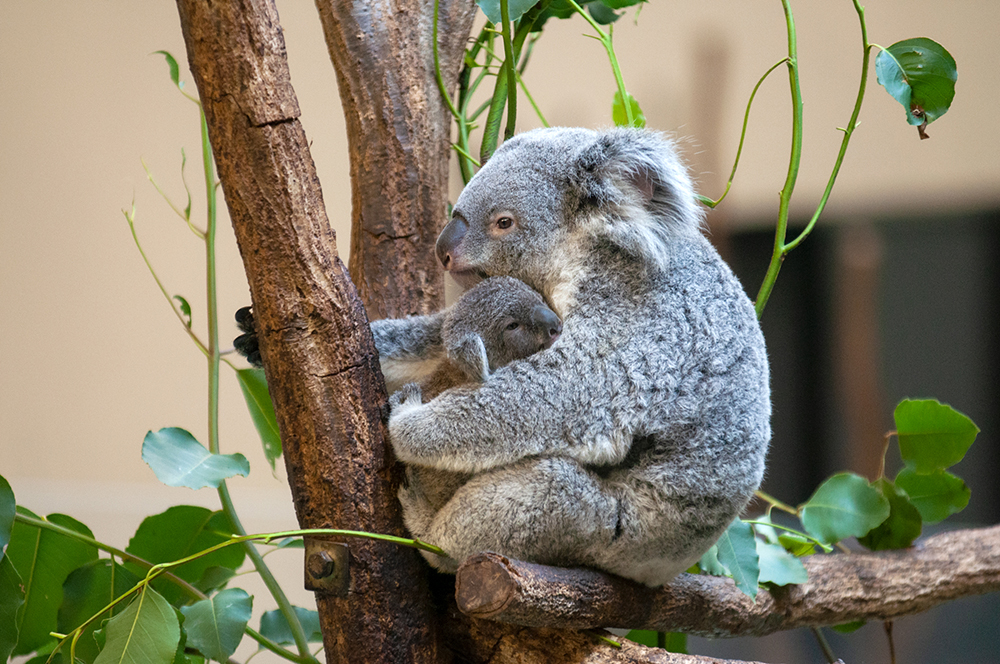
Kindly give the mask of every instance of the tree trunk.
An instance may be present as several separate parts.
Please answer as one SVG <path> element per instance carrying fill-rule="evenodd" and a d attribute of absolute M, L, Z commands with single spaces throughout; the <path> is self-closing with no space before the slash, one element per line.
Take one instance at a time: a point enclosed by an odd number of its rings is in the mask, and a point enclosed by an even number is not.
<path fill-rule="evenodd" d="M 233 0 L 207 3 L 202 0 L 177 0 L 188 56 L 206 115 L 210 139 L 250 285 L 262 354 L 282 436 L 285 460 L 298 520 L 303 528 L 340 528 L 405 535 L 396 494 L 401 471 L 385 442 L 384 410 L 386 395 L 364 309 L 337 253 L 307 141 L 299 121 L 297 100 L 290 83 L 284 44 L 276 10 L 271 0 Z M 316 592 L 328 662 L 439 662 L 449 657 L 438 639 L 423 563 L 413 550 L 367 540 L 350 541 L 350 591 L 346 597 Z"/>
<path fill-rule="evenodd" d="M 372 319 L 434 312 L 444 305 L 443 273 L 434 253 L 435 240 L 446 219 L 451 117 L 436 83 L 433 53 L 434 0 L 386 0 L 356 1 L 316 0 L 335 70 L 347 125 L 351 168 L 352 202 L 351 275 Z M 472 0 L 440 0 L 438 38 L 442 78 L 451 89 L 455 86 L 476 7 Z"/>

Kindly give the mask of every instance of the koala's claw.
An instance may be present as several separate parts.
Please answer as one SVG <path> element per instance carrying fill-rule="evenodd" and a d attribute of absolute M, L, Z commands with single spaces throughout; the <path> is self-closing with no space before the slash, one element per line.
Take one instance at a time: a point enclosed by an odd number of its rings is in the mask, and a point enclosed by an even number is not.
<path fill-rule="evenodd" d="M 246 306 L 237 310 L 235 317 L 236 322 L 240 330 L 245 333 L 234 339 L 234 346 L 237 352 L 245 357 L 253 366 L 258 367 L 262 365 L 259 347 L 259 341 L 257 337 L 255 323 L 251 306 Z"/>

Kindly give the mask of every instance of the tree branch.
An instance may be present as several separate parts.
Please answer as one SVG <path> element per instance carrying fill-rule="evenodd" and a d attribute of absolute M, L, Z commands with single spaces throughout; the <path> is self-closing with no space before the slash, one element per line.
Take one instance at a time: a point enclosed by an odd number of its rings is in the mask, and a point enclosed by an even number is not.
<path fill-rule="evenodd" d="M 386 445 L 382 409 L 387 399 L 364 309 L 337 251 L 290 80 L 280 23 L 272 0 L 177 0 L 188 58 L 204 109 L 213 151 L 250 285 L 261 351 L 282 437 L 283 450 L 298 521 L 303 528 L 333 527 L 405 535 L 396 494 L 402 471 Z M 447 654 L 439 642 L 422 562 L 416 552 L 384 542 L 350 541 L 350 589 L 343 597 L 318 591 L 316 595 L 328 662 L 440 662 Z"/>
<path fill-rule="evenodd" d="M 457 571 L 456 598 L 459 609 L 472 616 L 527 626 L 583 629 L 609 626 L 682 632 L 707 637 L 760 636 L 791 628 L 840 624 L 856 620 L 883 620 L 921 612 L 948 600 L 1000 590 L 1000 525 L 982 529 L 954 531 L 932 536 L 911 549 L 865 553 L 815 555 L 803 560 L 810 578 L 805 584 L 760 591 L 754 603 L 726 578 L 684 574 L 664 588 L 652 589 L 612 575 L 585 569 L 560 569 L 511 560 L 497 554 L 486 553 L 468 558 Z"/>
<path fill-rule="evenodd" d="M 316 0 L 329 52 L 334 65 L 348 131 L 352 192 L 351 275 L 372 319 L 430 313 L 444 307 L 443 273 L 433 250 L 437 236 L 447 217 L 451 115 L 437 85 L 433 56 L 433 0 L 379 0 L 353 1 Z M 439 3 L 439 49 L 442 75 L 448 87 L 454 89 L 476 7 L 472 0 L 444 0 Z"/>

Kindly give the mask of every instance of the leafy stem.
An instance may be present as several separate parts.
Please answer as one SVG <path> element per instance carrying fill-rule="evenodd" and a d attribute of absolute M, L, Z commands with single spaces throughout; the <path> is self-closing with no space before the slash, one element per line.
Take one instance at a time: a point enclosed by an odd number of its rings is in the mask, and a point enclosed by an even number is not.
<path fill-rule="evenodd" d="M 216 182 L 206 119 L 203 109 L 199 105 L 204 174 L 207 203 L 207 221 L 205 234 L 208 337 L 207 351 L 208 367 L 208 449 L 213 454 L 220 454 L 219 431 L 219 373 L 221 358 L 219 343 L 216 258 L 217 210 L 218 206 Z M 243 548 L 289 625 L 300 657 L 313 662 L 307 636 L 290 602 L 261 555 L 251 541 L 246 541 Z M 246 533 L 238 516 L 226 483 L 222 481 L 217 488 L 223 511 L 228 518 L 234 533 L 244 537 Z"/>
<path fill-rule="evenodd" d="M 142 246 L 135 228 L 135 219 L 136 213 L 134 199 L 130 210 L 122 210 L 137 248 L 146 266 L 154 280 L 188 335 L 202 353 L 208 356 L 209 352 L 205 344 L 201 341 L 188 324 L 183 313 L 175 303 L 157 274 Z"/>
<path fill-rule="evenodd" d="M 627 118 L 628 126 L 635 126 L 635 120 L 633 110 L 625 86 L 622 74 L 613 46 L 613 27 L 609 25 L 608 32 L 604 31 L 596 21 L 574 0 L 567 0 L 568 4 L 587 21 L 597 34 L 595 38 L 602 43 L 607 53 Z"/>
<path fill-rule="evenodd" d="M 770 74 L 781 65 L 788 62 L 788 58 L 784 58 L 769 68 L 760 78 L 757 82 L 752 91 L 748 101 L 741 130 L 741 134 L 733 167 L 723 193 L 717 200 L 713 200 L 707 197 L 699 196 L 699 200 L 709 208 L 713 208 L 722 202 L 729 192 L 737 170 L 745 140 L 751 108 L 756 94 L 763 83 Z"/>
<path fill-rule="evenodd" d="M 743 522 L 745 523 L 770 527 L 780 529 L 806 539 L 813 542 L 826 552 L 832 551 L 833 547 L 816 538 L 811 536 L 806 533 L 790 527 L 775 523 L 769 520 L 748 520 L 744 519 Z"/>
<path fill-rule="evenodd" d="M 802 143 L 802 114 L 803 106 L 799 81 L 795 27 L 788 0 L 782 0 L 786 18 L 789 49 L 788 63 L 793 111 L 792 145 L 788 174 L 780 196 L 778 220 L 776 226 L 774 247 L 768 269 L 755 302 L 756 314 L 760 318 L 772 291 L 782 263 L 786 255 L 795 248 L 810 234 L 826 206 L 845 156 L 849 142 L 857 124 L 866 89 L 870 56 L 873 45 L 868 42 L 864 9 L 857 0 L 852 0 L 859 19 L 863 50 L 862 69 L 857 97 L 852 115 L 846 127 L 841 129 L 844 133 L 839 152 L 824 192 L 814 213 L 804 229 L 790 242 L 785 243 L 790 201 L 799 167 Z"/>
<path fill-rule="evenodd" d="M 507 121 L 504 133 L 505 141 L 514 135 L 517 108 L 516 63 L 510 31 L 511 27 L 509 17 L 508 0 L 500 0 L 500 7 L 502 23 L 502 38 L 505 60 L 505 71 L 507 79 Z"/>

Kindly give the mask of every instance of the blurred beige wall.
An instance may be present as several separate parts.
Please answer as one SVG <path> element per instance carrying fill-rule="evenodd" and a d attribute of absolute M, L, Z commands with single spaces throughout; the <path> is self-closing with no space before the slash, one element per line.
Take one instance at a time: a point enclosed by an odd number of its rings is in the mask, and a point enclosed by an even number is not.
<path fill-rule="evenodd" d="M 183 294 L 194 307 L 194 329 L 205 334 L 202 246 L 147 182 L 140 158 L 183 206 L 179 150 L 186 149 L 196 220 L 202 225 L 197 110 L 172 87 L 159 48 L 171 51 L 182 63 L 182 77 L 193 92 L 175 6 L 169 2 L 48 2 L 5 0 L 0 4 L 0 298 L 0 472 L 11 482 L 19 502 L 38 512 L 64 511 L 84 521 L 102 538 L 122 547 L 143 517 L 180 502 L 216 506 L 213 492 L 163 488 L 138 456 L 146 430 L 179 425 L 205 440 L 205 361 L 180 328 L 134 247 L 121 210 L 135 201 L 139 237 L 169 292 Z M 1000 57 L 993 46 L 1000 23 L 1000 5 L 993 0 L 939 3 L 922 0 L 872 0 L 867 7 L 870 39 L 885 45 L 913 36 L 930 36 L 948 47 L 959 63 L 958 95 L 950 113 L 930 128 L 931 140 L 919 142 L 901 107 L 870 79 L 868 99 L 827 216 L 845 218 L 889 209 L 901 211 L 997 206 L 1000 201 L 1000 139 L 994 127 Z M 699 3 L 658 1 L 643 8 L 636 26 L 631 13 L 615 27 L 617 49 L 628 87 L 642 104 L 650 126 L 680 135 L 706 195 L 717 196 L 732 163 L 746 99 L 759 74 L 786 55 L 781 3 L 726 0 Z M 810 211 L 824 185 L 854 101 L 861 57 L 857 21 L 851 2 L 796 2 L 805 108 L 805 154 L 794 210 Z M 350 210 L 345 132 L 334 77 L 312 3 L 278 0 L 295 85 L 341 254 L 346 256 Z M 576 19 L 552 23 L 534 55 L 526 80 L 551 125 L 607 126 L 614 83 L 601 45 L 581 36 L 587 25 Z M 740 173 L 725 210 L 733 224 L 773 217 L 789 150 L 787 77 L 780 69 L 758 94 Z M 249 530 L 292 528 L 294 519 L 282 469 L 275 478 L 265 464 L 231 371 L 223 370 L 222 451 L 241 451 L 251 459 L 252 476 L 229 483 Z M 225 216 L 219 242 L 219 296 L 224 340 L 237 334 L 228 314 L 250 300 L 238 255 Z M 310 602 L 302 588 L 298 554 L 286 552 L 280 573 L 299 604 Z M 536 125 L 522 96 L 523 127 Z M 272 606 L 260 590 L 255 613 Z"/>

